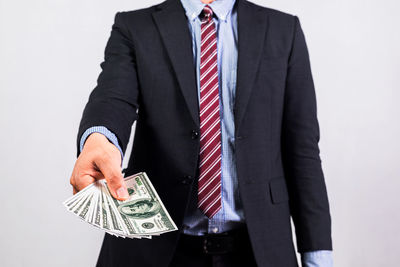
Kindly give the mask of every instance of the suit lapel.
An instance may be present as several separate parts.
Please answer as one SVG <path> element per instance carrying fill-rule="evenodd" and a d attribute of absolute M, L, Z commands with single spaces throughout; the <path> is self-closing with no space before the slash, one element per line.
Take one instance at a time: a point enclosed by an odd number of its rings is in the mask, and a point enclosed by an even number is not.
<path fill-rule="evenodd" d="M 251 93 L 262 53 L 262 50 L 267 29 L 267 16 L 265 12 L 261 12 L 262 8 L 250 3 L 245 0 L 237 0 L 238 7 L 237 11 L 238 27 L 238 50 L 237 81 L 234 113 L 236 133 L 240 127 Z"/>
<path fill-rule="evenodd" d="M 188 24 L 184 9 L 179 0 L 169 0 L 158 6 L 158 11 L 153 13 L 153 17 L 158 28 L 170 59 L 183 95 L 191 115 L 198 128 L 199 126 L 199 108 L 197 92 L 196 72 L 193 59 L 192 42 L 192 38 L 189 31 Z"/>
<path fill-rule="evenodd" d="M 199 107 L 197 93 L 196 72 L 193 60 L 192 41 L 186 18 L 184 9 L 179 0 L 167 0 L 158 6 L 158 10 L 152 14 L 158 28 L 170 59 L 183 95 L 191 115 L 196 125 L 199 127 Z M 236 0 L 238 5 L 237 9 L 238 29 L 238 48 L 237 81 L 234 113 L 236 132 L 239 128 L 242 120 L 249 100 L 259 64 L 267 28 L 267 16 L 265 12 L 261 12 L 262 8 L 250 3 L 245 0 Z"/>

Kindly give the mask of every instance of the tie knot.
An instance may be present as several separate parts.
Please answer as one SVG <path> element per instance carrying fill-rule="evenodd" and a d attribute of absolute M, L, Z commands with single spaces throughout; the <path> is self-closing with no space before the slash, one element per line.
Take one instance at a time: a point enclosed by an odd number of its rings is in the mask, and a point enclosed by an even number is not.
<path fill-rule="evenodd" d="M 210 6 L 208 5 L 206 5 L 203 9 L 201 13 L 201 20 L 203 23 L 207 23 L 208 22 L 212 19 L 213 13 L 213 12 Z"/>

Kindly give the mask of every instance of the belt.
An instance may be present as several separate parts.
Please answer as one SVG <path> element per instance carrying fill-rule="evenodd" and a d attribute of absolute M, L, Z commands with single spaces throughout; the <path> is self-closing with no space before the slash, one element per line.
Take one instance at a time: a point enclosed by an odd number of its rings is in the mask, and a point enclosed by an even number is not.
<path fill-rule="evenodd" d="M 244 248 L 248 249 L 250 245 L 250 241 L 248 235 L 246 227 L 218 234 L 206 234 L 202 236 L 196 236 L 184 234 L 181 234 L 179 242 L 181 246 L 192 251 L 202 252 L 206 254 L 216 255 L 217 254 L 224 254 L 233 252 Z"/>

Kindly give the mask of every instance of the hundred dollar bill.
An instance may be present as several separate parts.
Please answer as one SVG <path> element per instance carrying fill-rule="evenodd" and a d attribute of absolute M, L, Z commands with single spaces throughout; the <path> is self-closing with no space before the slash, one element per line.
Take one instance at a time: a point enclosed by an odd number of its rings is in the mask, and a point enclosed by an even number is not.
<path fill-rule="evenodd" d="M 87 186 L 83 189 L 63 202 L 64 206 L 68 209 L 75 203 L 81 199 L 81 198 L 86 196 L 88 190 L 89 192 L 92 188 L 93 184 L 92 184 L 88 186 Z"/>
<path fill-rule="evenodd" d="M 111 219 L 111 223 L 112 227 L 111 229 L 114 233 L 118 235 L 122 235 L 124 234 L 123 229 L 120 222 L 119 223 L 118 218 L 114 209 L 112 198 L 109 194 L 107 189 L 105 185 L 103 188 L 103 194 L 104 194 L 107 205 L 108 205 L 109 215 Z"/>
<path fill-rule="evenodd" d="M 73 207 L 70 211 L 76 214 L 78 214 L 84 207 L 87 202 L 87 201 L 90 196 L 90 194 L 87 194 L 80 199 L 78 204 Z"/>
<path fill-rule="evenodd" d="M 97 188 L 96 193 L 97 191 L 96 199 L 94 205 L 93 218 L 91 222 L 94 225 L 98 227 L 103 228 L 102 221 L 102 199 L 101 201 L 102 189 L 101 191 L 102 186 L 100 182 L 95 182 L 94 185 Z"/>
<path fill-rule="evenodd" d="M 144 172 L 142 172 L 126 178 L 125 181 L 129 195 L 128 199 L 124 201 L 120 201 L 114 198 L 112 199 L 115 206 L 118 211 L 117 215 L 122 222 L 122 226 L 124 230 L 129 237 L 134 237 L 138 235 L 156 235 L 176 230 L 178 229 L 163 204 L 147 176 Z"/>
<path fill-rule="evenodd" d="M 81 219 L 85 219 L 85 217 L 88 211 L 91 202 L 91 198 L 93 194 L 93 192 L 92 191 L 88 191 L 87 196 L 84 202 L 83 203 L 81 208 L 76 212 L 74 211 Z"/>
<path fill-rule="evenodd" d="M 90 208 L 92 201 L 92 197 L 94 193 L 95 192 L 91 191 L 88 194 L 88 196 L 80 211 L 78 212 L 78 216 L 82 219 L 86 221 L 86 218 Z"/>
<path fill-rule="evenodd" d="M 116 223 L 118 228 L 116 230 L 108 232 L 109 233 L 116 236 L 126 238 L 124 237 L 128 237 L 128 233 L 129 234 L 124 226 L 122 219 L 117 208 L 114 203 L 114 199 L 111 195 L 109 191 L 105 182 L 103 180 L 104 188 L 103 186 L 103 190 L 105 193 L 105 198 L 109 204 L 110 209 L 110 213 L 113 219 L 115 218 Z M 151 239 L 151 236 L 147 235 L 134 235 L 136 236 L 131 236 L 131 238 L 147 238 Z"/>

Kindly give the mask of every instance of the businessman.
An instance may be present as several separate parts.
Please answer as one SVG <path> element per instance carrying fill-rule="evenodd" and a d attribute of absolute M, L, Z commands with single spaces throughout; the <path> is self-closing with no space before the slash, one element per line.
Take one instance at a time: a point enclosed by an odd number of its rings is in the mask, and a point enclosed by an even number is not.
<path fill-rule="evenodd" d="M 97 263 L 101 266 L 251 266 L 282 267 L 298 266 L 292 235 L 290 217 L 294 221 L 298 252 L 302 255 L 302 267 L 332 267 L 331 219 L 325 183 L 319 153 L 319 127 L 317 117 L 316 100 L 308 53 L 303 32 L 297 17 L 243 0 L 168 0 L 157 5 L 134 11 L 117 13 L 105 51 L 105 58 L 96 88 L 92 92 L 83 113 L 78 135 L 78 157 L 70 181 L 75 193 L 97 179 L 106 179 L 114 197 L 123 201 L 128 196 L 122 172 L 127 176 L 142 171 L 146 172 L 180 230 L 147 240 L 122 239 L 106 234 Z M 137 121 L 132 151 L 127 168 L 121 172 L 121 161 L 126 150 L 132 124 Z"/>

